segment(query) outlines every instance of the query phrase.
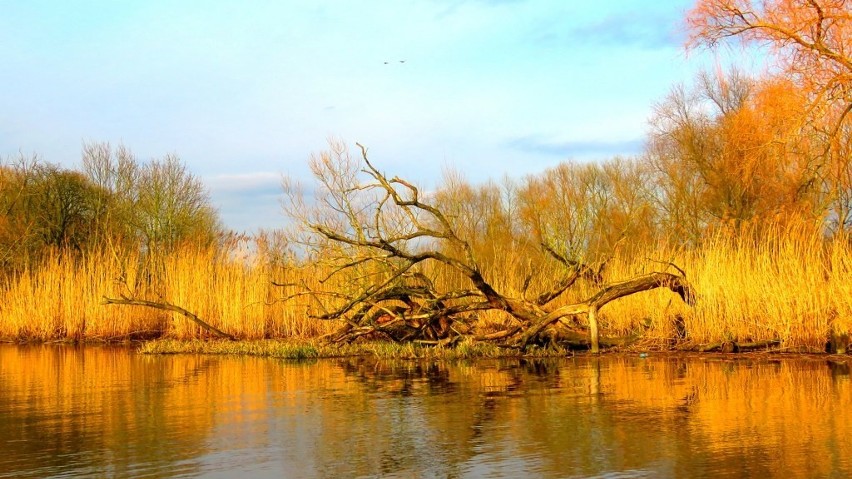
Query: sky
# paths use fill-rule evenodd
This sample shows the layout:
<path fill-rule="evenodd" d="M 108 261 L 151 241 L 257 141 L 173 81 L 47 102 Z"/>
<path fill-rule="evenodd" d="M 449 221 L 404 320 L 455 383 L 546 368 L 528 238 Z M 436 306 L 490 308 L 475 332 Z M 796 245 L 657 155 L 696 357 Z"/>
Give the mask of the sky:
<path fill-rule="evenodd" d="M 283 226 L 281 175 L 309 181 L 308 158 L 325 148 L 330 137 L 368 146 L 371 159 L 384 172 L 411 180 L 427 189 L 437 186 L 445 169 L 454 169 L 473 182 L 534 174 L 565 161 L 592 161 L 641 153 L 652 109 L 677 83 L 689 83 L 698 71 L 720 63 L 717 53 L 684 51 L 683 21 L 693 0 L 548 1 L 544 0 L 244 1 L 90 1 L 0 0 L 0 158 L 36 153 L 45 161 L 76 168 L 84 142 L 124 144 L 142 161 L 175 153 L 206 184 L 226 226 L 241 231 Z"/>

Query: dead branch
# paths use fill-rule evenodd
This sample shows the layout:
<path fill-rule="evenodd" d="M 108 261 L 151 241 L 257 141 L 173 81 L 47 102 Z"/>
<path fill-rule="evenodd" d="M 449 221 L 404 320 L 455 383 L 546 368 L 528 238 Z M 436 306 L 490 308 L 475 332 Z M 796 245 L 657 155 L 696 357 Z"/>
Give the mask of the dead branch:
<path fill-rule="evenodd" d="M 236 340 L 237 338 L 214 327 L 201 319 L 193 313 L 179 306 L 166 302 L 158 302 L 124 297 L 118 298 L 112 298 L 104 297 L 101 303 L 107 305 L 130 305 L 147 307 L 167 311 L 179 313 L 189 320 L 216 336 L 232 340 Z"/>
<path fill-rule="evenodd" d="M 607 304 L 617 299 L 637 293 L 663 287 L 671 290 L 676 293 L 689 305 L 694 305 L 694 294 L 691 287 L 682 276 L 661 272 L 655 272 L 627 280 L 607 285 L 584 302 L 560 307 L 534 322 L 523 334 L 517 343 L 521 348 L 525 346 L 548 326 L 565 316 L 584 314 L 589 315 L 591 347 L 593 352 L 597 352 L 599 348 L 599 336 L 597 332 L 597 311 Z"/>

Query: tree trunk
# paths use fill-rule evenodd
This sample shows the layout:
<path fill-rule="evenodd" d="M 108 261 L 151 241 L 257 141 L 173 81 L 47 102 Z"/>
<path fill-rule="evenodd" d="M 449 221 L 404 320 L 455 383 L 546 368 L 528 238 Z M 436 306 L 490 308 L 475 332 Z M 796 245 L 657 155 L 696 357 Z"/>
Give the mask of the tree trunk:
<path fill-rule="evenodd" d="M 107 305 L 111 304 L 124 305 L 130 305 L 141 306 L 179 313 L 202 328 L 218 337 L 226 338 L 230 340 L 236 340 L 237 338 L 214 327 L 201 319 L 193 313 L 179 306 L 165 302 L 157 302 L 123 297 L 119 299 L 104 297 L 102 303 Z"/>
<path fill-rule="evenodd" d="M 590 349 L 593 354 L 598 354 L 600 349 L 599 340 L 599 333 L 597 317 L 597 307 L 593 305 L 589 309 L 588 313 L 589 331 L 591 345 L 591 349 Z"/>

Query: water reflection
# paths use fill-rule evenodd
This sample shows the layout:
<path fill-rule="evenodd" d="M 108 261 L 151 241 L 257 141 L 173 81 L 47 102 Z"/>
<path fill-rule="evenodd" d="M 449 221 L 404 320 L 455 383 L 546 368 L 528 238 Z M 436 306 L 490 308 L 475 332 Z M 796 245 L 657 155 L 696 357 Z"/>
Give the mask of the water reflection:
<path fill-rule="evenodd" d="M 381 362 L 360 358 L 301 363 L 254 358 L 203 356 L 142 356 L 122 348 L 24 347 L 1 345 L 0 358 L 0 477 L 97 476 L 122 477 L 226 477 L 237 472 L 247 477 L 617 477 L 848 477 L 852 472 L 849 406 L 852 396 L 848 362 L 822 359 L 750 359 L 612 356 L 554 361 L 520 360 L 443 364 L 408 362 Z"/>

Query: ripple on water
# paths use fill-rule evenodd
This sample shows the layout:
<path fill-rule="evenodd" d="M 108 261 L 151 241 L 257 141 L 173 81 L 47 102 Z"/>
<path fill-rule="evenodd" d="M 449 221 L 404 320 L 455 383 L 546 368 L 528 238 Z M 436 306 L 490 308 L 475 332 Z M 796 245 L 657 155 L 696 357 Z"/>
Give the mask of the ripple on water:
<path fill-rule="evenodd" d="M 16 477 L 275 477 L 562 477 L 577 478 L 708 477 L 852 477 L 850 434 L 852 393 L 848 364 L 824 359 L 720 360 L 660 355 L 644 358 L 624 356 L 537 361 L 529 360 L 440 363 L 394 362 L 347 359 L 300 363 L 267 359 L 185 355 L 144 357 L 120 348 L 25 347 L 0 344 L 0 478 Z"/>

